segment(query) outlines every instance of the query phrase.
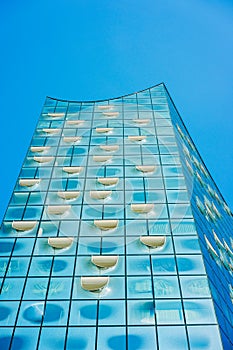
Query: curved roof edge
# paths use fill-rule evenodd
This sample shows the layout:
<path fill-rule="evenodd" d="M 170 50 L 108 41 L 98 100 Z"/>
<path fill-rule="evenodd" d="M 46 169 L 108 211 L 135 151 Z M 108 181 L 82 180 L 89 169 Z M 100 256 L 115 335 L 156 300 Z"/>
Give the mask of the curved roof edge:
<path fill-rule="evenodd" d="M 160 83 L 155 85 L 132 93 L 116 97 L 112 98 L 108 98 L 99 100 L 68 100 L 64 99 L 56 98 L 50 96 L 46 96 L 46 98 L 48 98 L 52 100 L 60 101 L 64 102 L 79 103 L 87 103 L 102 102 L 122 98 L 133 95 L 137 93 L 140 93 L 145 91 L 156 87 L 160 85 L 161 85 L 165 86 L 164 82 L 162 82 Z"/>

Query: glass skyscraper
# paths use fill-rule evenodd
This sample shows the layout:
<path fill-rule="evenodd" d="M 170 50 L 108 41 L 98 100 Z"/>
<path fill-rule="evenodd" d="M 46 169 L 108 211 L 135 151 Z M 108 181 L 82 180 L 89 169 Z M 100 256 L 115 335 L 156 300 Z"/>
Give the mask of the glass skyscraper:
<path fill-rule="evenodd" d="M 2 224 L 0 234 L 0 349 L 29 350 L 35 349 L 78 350 L 211 350 L 232 349 L 232 303 L 233 297 L 232 280 L 233 242 L 230 236 L 233 230 L 231 212 L 205 166 L 163 83 L 142 91 L 114 99 L 90 102 L 66 101 L 47 97 Z"/>

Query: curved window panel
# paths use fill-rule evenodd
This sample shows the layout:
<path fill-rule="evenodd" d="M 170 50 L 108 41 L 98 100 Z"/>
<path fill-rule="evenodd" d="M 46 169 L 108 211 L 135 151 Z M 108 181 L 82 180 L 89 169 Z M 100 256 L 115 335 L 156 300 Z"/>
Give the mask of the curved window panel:
<path fill-rule="evenodd" d="M 12 226 L 12 228 L 16 229 L 18 231 L 27 231 L 31 230 L 36 226 L 37 222 L 35 221 L 13 221 Z"/>
<path fill-rule="evenodd" d="M 211 255 L 215 260 L 219 258 L 219 255 L 218 254 L 210 242 L 206 236 L 204 236 L 205 238 L 206 243 L 208 250 Z"/>
<path fill-rule="evenodd" d="M 70 247 L 72 245 L 74 238 L 72 237 L 53 237 L 48 239 L 48 244 L 52 247 L 57 249 L 61 249 Z"/>
<path fill-rule="evenodd" d="M 150 248 L 160 248 L 164 246 L 166 241 L 166 237 L 164 236 L 141 236 L 139 241 Z"/>
<path fill-rule="evenodd" d="M 100 276 L 102 277 L 81 277 L 81 285 L 83 289 L 89 291 L 93 292 L 100 291 L 105 287 L 106 287 L 109 282 L 109 277 L 104 277 Z"/>
<path fill-rule="evenodd" d="M 95 220 L 94 223 L 94 225 L 102 230 L 106 231 L 107 230 L 115 229 L 118 225 L 118 220 Z"/>
<path fill-rule="evenodd" d="M 47 97 L 0 230 L 0 275 L 1 279 L 0 308 L 0 348 L 29 349 L 45 349 L 148 350 L 152 349 L 169 350 L 221 350 L 230 347 L 231 340 L 229 328 L 232 305 L 232 290 L 229 278 L 232 271 L 231 213 L 200 157 L 164 85 L 160 84 L 151 88 L 114 99 L 98 101 L 68 101 Z"/>
<path fill-rule="evenodd" d="M 224 245 L 227 252 L 230 256 L 231 257 L 233 258 L 233 251 L 230 247 L 226 242 L 227 241 L 223 240 L 224 241 Z"/>
<path fill-rule="evenodd" d="M 47 209 L 48 214 L 55 215 L 61 215 L 65 213 L 71 209 L 71 206 L 69 205 L 66 205 L 62 206 L 48 206 Z"/>
<path fill-rule="evenodd" d="M 151 165 L 137 165 L 136 168 L 137 170 L 142 172 L 149 173 L 154 172 L 154 171 L 156 167 L 157 166 Z"/>
<path fill-rule="evenodd" d="M 98 267 L 103 268 L 108 268 L 113 267 L 117 264 L 118 260 L 118 256 L 102 255 L 98 256 L 92 256 L 91 260 L 93 264 L 94 264 Z"/>
<path fill-rule="evenodd" d="M 206 213 L 205 212 L 205 208 L 203 204 L 197 196 L 196 197 L 196 204 L 198 209 L 199 209 L 202 214 Z"/>
<path fill-rule="evenodd" d="M 154 204 L 148 203 L 146 204 L 131 204 L 131 210 L 135 212 L 140 214 L 141 213 L 148 213 L 152 211 L 154 207 Z"/>
<path fill-rule="evenodd" d="M 39 184 L 41 180 L 42 179 L 20 179 L 19 181 L 19 185 L 23 187 L 31 187 Z"/>
<path fill-rule="evenodd" d="M 223 243 L 221 241 L 218 236 L 214 231 L 213 229 L 213 235 L 215 240 L 217 244 L 220 249 L 224 249 L 225 248 Z"/>

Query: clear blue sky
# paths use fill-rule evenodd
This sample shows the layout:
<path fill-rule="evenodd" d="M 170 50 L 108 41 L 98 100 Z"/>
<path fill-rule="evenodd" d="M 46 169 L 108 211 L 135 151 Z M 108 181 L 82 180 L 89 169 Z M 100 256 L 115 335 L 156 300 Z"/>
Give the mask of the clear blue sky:
<path fill-rule="evenodd" d="M 233 0 L 94 0 L 39 0 L 14 0 L 8 1 L 0 0 L 0 39 L 1 43 L 0 66 L 0 109 L 1 113 L 0 162 L 0 218 L 3 216 L 25 155 L 46 95 L 68 99 L 101 99 L 134 92 L 161 82 L 165 82 L 207 166 L 229 205 L 233 209 L 233 190 L 232 186 L 233 152 L 233 6 Z"/>

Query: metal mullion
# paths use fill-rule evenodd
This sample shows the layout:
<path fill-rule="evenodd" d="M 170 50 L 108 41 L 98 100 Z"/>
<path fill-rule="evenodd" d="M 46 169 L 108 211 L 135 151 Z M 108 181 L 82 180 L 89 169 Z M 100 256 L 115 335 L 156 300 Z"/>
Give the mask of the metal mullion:
<path fill-rule="evenodd" d="M 89 164 L 90 154 L 91 143 L 93 127 L 94 113 L 95 107 L 95 103 L 93 106 L 91 124 L 91 131 L 89 139 L 88 149 L 86 162 L 84 180 L 83 191 L 83 195 L 82 199 L 80 217 L 80 222 L 78 234 L 78 239 L 79 241 L 81 226 L 81 221 L 83 208 L 84 200 L 84 196 L 86 187 L 87 173 Z M 75 256 L 74 268 L 73 273 L 71 289 L 71 295 L 69 309 L 68 314 L 67 329 L 65 338 L 65 342 L 64 349 L 66 349 L 67 343 L 68 331 L 70 314 L 72 301 L 73 289 L 75 278 L 75 271 L 77 258 L 78 248 L 78 244 L 77 244 Z M 96 331 L 97 333 L 97 329 L 96 327 Z M 97 340 L 97 335 L 96 338 Z"/>
<path fill-rule="evenodd" d="M 70 158 L 70 167 L 73 159 L 74 151 L 74 147 L 72 144 L 72 152 Z M 65 189 L 66 190 L 67 190 L 69 178 L 67 178 Z M 67 111 L 69 108 L 69 102 L 68 104 Z M 64 130 L 64 127 L 63 128 Z"/>
<path fill-rule="evenodd" d="M 135 96 L 136 94 L 136 103 L 137 107 L 136 108 L 138 119 L 140 119 L 139 116 L 138 100 L 137 94 L 136 92 Z M 139 132 L 139 135 L 141 135 L 141 128 L 139 127 L 137 127 Z"/>
<path fill-rule="evenodd" d="M 152 286 L 152 292 L 154 309 L 155 325 L 156 342 L 158 350 L 159 350 L 159 346 L 158 329 L 157 321 L 156 308 L 155 295 L 154 288 L 153 269 L 152 262 L 152 258 L 150 254 L 150 265 L 152 277 L 151 276 Z M 158 147 L 158 139 L 156 125 L 155 120 L 153 107 L 152 109 L 153 118 L 154 132 L 154 136 L 156 137 L 157 145 Z M 151 107 L 152 105 L 152 101 L 150 89 L 148 89 L 149 91 L 151 103 Z M 158 153 L 160 161 L 160 165 L 161 163 L 161 161 L 159 151 L 159 147 L 158 149 Z M 149 224 L 148 226 L 148 232 L 149 230 Z M 163 185 L 164 187 L 164 182 Z M 148 222 L 147 223 L 148 225 Z"/>
<path fill-rule="evenodd" d="M 34 243 L 31 255 L 30 256 L 29 263 L 27 271 L 25 278 L 23 287 L 22 292 L 22 296 L 19 302 L 19 305 L 15 320 L 15 324 L 13 329 L 12 336 L 10 344 L 9 349 L 11 348 L 15 331 L 16 326 L 18 319 L 20 309 L 22 302 L 23 295 L 25 290 L 26 283 L 28 278 L 28 275 L 31 264 L 32 258 L 33 258 L 33 254 L 37 240 L 37 237 L 34 237 Z M 31 145 L 33 137 L 35 136 L 35 132 L 37 129 L 37 127 L 41 119 L 41 117 L 42 111 L 41 113 L 35 129 L 33 135 L 31 139 L 30 145 Z M 21 168 L 22 169 L 26 159 L 27 159 L 28 151 L 24 159 L 23 164 Z M 23 214 L 24 215 L 27 205 L 29 197 L 29 195 L 24 209 Z M 39 167 L 37 167 L 37 170 L 35 174 L 38 172 Z M 12 197 L 15 191 L 14 189 Z M 41 216 L 42 218 L 43 213 L 42 212 Z M 44 107 L 44 105 L 42 109 L 43 111 Z M 8 205 L 7 209 L 9 207 L 9 203 Z M 41 218 L 40 219 L 39 221 L 41 222 Z M 19 177 L 20 176 L 18 176 L 17 181 Z M 17 239 L 19 238 L 18 236 Z M 16 244 L 16 239 L 15 242 Z M 13 249 L 12 252 L 13 254 Z M 12 253 L 11 256 L 12 258 Z M 19 171 L 21 172 L 21 170 Z M 57 102 L 56 103 L 57 105 Z M 15 244 L 14 245 L 15 247 Z M 7 274 L 7 271 L 6 272 Z"/>
<path fill-rule="evenodd" d="M 125 325 L 126 333 L 126 350 L 128 349 L 128 310 L 127 283 L 127 251 L 126 246 L 127 248 L 126 231 L 126 206 L 125 185 L 126 178 L 125 173 L 125 124 L 125 118 L 124 103 L 122 100 L 122 119 L 123 123 L 122 128 L 122 133 L 123 153 L 123 187 L 124 207 L 124 248 L 125 268 L 125 317 L 125 321 L 126 327 Z"/>
<path fill-rule="evenodd" d="M 47 200 L 49 191 L 49 187 L 53 178 L 53 173 L 55 165 L 55 162 L 57 157 L 58 151 L 61 142 L 64 126 L 64 122 L 63 124 L 61 132 L 59 139 L 59 141 L 56 147 L 57 148 L 54 156 L 55 160 L 52 167 L 52 171 L 49 178 L 48 188 L 46 192 L 44 203 L 43 210 L 41 217 L 40 224 L 43 220 L 42 219 L 42 217 L 44 213 L 46 204 L 45 204 Z M 52 257 L 52 262 L 49 277 L 46 294 L 44 301 L 44 313 L 46 308 L 47 302 L 47 298 L 50 285 L 52 271 L 53 267 L 54 259 L 54 254 Z M 41 333 L 43 326 L 43 318 L 42 316 L 39 333 L 38 335 L 37 348 L 38 350 L 40 339 Z M 61 223 L 61 221 L 59 221 L 58 230 L 59 231 Z M 66 115 L 68 106 L 67 104 L 65 115 Z M 57 107 L 57 102 L 56 105 Z"/>
<path fill-rule="evenodd" d="M 149 257 L 151 276 L 151 281 L 152 295 L 154 311 L 155 332 L 156 338 L 157 349 L 159 349 L 158 337 L 157 326 L 157 321 L 155 311 L 155 299 L 154 284 L 153 275 L 152 260 L 151 255 L 149 252 Z M 144 197 L 145 203 L 147 202 L 146 193 L 145 182 L 145 178 L 143 175 L 143 181 Z M 149 233 L 149 226 L 148 219 L 146 219 L 147 233 Z M 142 149 L 143 149 L 142 145 L 140 145 L 141 153 L 141 159 L 143 165 L 143 160 Z M 138 105 L 137 103 L 137 107 L 138 109 Z M 139 116 L 139 112 L 138 110 L 138 114 Z M 138 99 L 137 100 L 138 102 Z"/>
<path fill-rule="evenodd" d="M 70 158 L 70 166 L 72 166 L 72 163 L 74 155 L 74 147 L 76 146 L 72 145 L 71 148 L 72 146 L 72 150 Z"/>
<path fill-rule="evenodd" d="M 147 254 L 149 255 L 150 267 L 151 273 L 151 277 L 152 293 L 153 302 L 154 314 L 154 319 L 155 323 L 156 335 L 157 335 L 158 332 L 157 331 L 157 320 L 155 310 L 156 310 L 155 297 L 155 293 L 154 278 L 153 271 L 152 258 L 151 253 Z M 156 337 L 157 348 L 159 349 L 159 345 L 158 338 L 157 336 Z M 149 228 L 148 219 L 147 222 L 147 231 L 149 234 Z"/>
<path fill-rule="evenodd" d="M 35 348 L 38 349 L 39 347 L 40 339 L 43 326 L 44 317 L 47 304 L 48 300 L 48 295 L 51 283 L 52 274 L 54 262 L 55 256 L 53 255 L 49 274 L 48 279 L 48 281 L 46 293 L 45 297 L 43 301 L 44 303 L 43 314 L 40 325 L 40 329 L 38 335 L 37 347 Z M 59 227 L 60 229 L 60 224 L 62 223 L 59 223 Z"/>
<path fill-rule="evenodd" d="M 98 331 L 99 307 L 99 297 L 96 301 L 96 323 L 95 328 L 96 326 L 95 343 L 95 350 L 97 350 L 98 346 Z M 101 233 L 100 240 L 100 254 L 102 254 L 102 242 L 103 238 Z M 93 128 L 93 121 L 95 114 L 95 106 L 94 104 L 92 119 L 92 124 L 91 128 Z M 106 177 L 106 165 L 104 165 L 104 174 Z M 104 204 L 102 204 L 102 218 L 103 220 L 103 216 Z M 90 137 L 90 143 L 91 141 L 91 135 Z M 108 122 L 107 120 L 107 124 L 108 126 Z"/>
<path fill-rule="evenodd" d="M 161 159 L 160 146 L 158 142 L 158 137 L 157 132 L 155 118 L 155 114 L 153 109 L 153 119 L 155 130 L 155 134 L 157 139 L 158 147 L 158 154 L 160 163 L 162 178 L 163 183 L 163 187 L 165 194 L 166 203 L 166 207 L 168 215 L 169 226 L 171 234 L 171 239 L 174 253 L 173 255 L 174 257 L 177 274 L 177 278 L 180 291 L 181 298 L 180 299 L 182 307 L 182 311 L 183 313 L 185 330 L 187 339 L 188 349 L 190 349 L 190 345 L 189 340 L 187 326 L 184 308 L 184 304 L 183 302 L 181 285 L 178 270 L 178 265 L 176 256 L 175 251 L 174 239 L 173 238 L 170 213 L 169 208 L 167 194 L 165 182 L 164 177 L 162 160 Z M 150 97 L 151 99 L 151 92 L 149 88 Z"/>
<path fill-rule="evenodd" d="M 78 250 L 78 243 L 80 234 L 81 226 L 81 221 L 83 206 L 84 201 L 84 197 L 86 182 L 86 176 L 87 172 L 88 162 L 89 159 L 87 159 L 86 167 L 85 171 L 85 175 L 83 189 L 83 193 L 81 207 L 80 211 L 79 226 L 77 241 L 75 253 L 74 262 L 73 276 L 72 277 L 70 297 L 69 304 L 69 308 L 68 312 L 67 321 L 66 331 L 64 345 L 64 350 L 65 348 L 66 350 L 69 325 L 70 316 L 72 300 L 73 292 L 75 277 L 76 264 L 77 260 Z M 74 146 L 73 146 L 71 158 L 71 161 L 74 153 Z M 89 139 L 89 143 L 88 152 L 90 149 L 90 141 Z M 67 187 L 68 182 L 67 180 L 66 189 Z M 93 122 L 93 116 L 92 118 L 92 124 Z M 94 111 L 94 106 L 93 109 Z"/>
<path fill-rule="evenodd" d="M 87 177 L 86 177 L 88 165 L 89 158 L 87 158 L 87 162 L 86 165 L 84 182 L 83 189 L 83 193 L 81 207 L 80 213 L 79 228 L 78 232 L 76 248 L 74 262 L 74 266 L 72 278 L 71 289 L 69 305 L 68 312 L 67 324 L 65 337 L 64 344 L 64 350 L 66 349 L 67 345 L 68 334 L 68 330 L 70 326 L 69 323 L 71 310 L 72 300 L 75 300 L 71 297 L 73 296 L 73 292 L 75 280 L 75 274 L 77 258 L 78 254 L 78 250 L 79 244 L 78 245 L 80 235 L 81 227 L 81 221 L 83 208 L 85 189 L 86 185 L 86 181 Z M 88 148 L 88 154 L 90 150 L 90 145 L 91 135 L 90 136 Z M 92 130 L 93 122 L 93 116 L 92 114 L 91 130 Z M 93 106 L 93 110 L 94 112 L 94 107 L 96 106 Z"/>
<path fill-rule="evenodd" d="M 1 293 L 4 282 L 5 281 L 9 266 L 10 266 L 11 261 L 13 253 L 14 248 L 16 243 L 16 239 L 20 238 L 18 237 L 16 237 L 11 253 L 9 259 L 6 270 L 2 279 L 2 285 L 1 283 L 0 293 Z M 26 202 L 25 205 L 22 215 L 22 221 L 27 207 L 27 205 L 29 198 L 31 192 L 28 192 L 29 194 Z M 13 194 L 16 192 L 13 192 L 12 196 L 13 198 Z"/>
<path fill-rule="evenodd" d="M 40 324 L 40 327 L 38 335 L 37 345 L 36 349 L 40 348 L 39 347 L 40 339 L 43 326 L 43 324 L 44 316 L 47 304 L 47 300 L 51 281 L 52 273 L 54 262 L 55 257 L 53 254 L 52 259 L 50 271 L 48 278 L 48 281 L 46 294 L 44 300 L 43 299 L 44 305 L 44 310 L 43 308 L 44 313 Z M 61 132 L 59 139 L 59 141 L 56 147 L 56 151 L 54 156 L 55 160 L 52 167 L 52 171 L 50 177 L 49 176 L 48 188 L 45 196 L 44 205 L 44 209 L 42 213 L 41 218 L 44 213 L 45 208 L 46 204 L 45 204 L 47 200 L 49 191 L 49 187 L 53 178 L 53 172 L 55 167 L 55 163 L 58 153 L 58 152 L 62 137 L 64 128 L 65 120 L 68 108 L 68 105 L 67 105 L 63 124 Z M 58 231 L 59 233 L 61 223 L 60 219 L 59 221 L 58 227 Z M 55 110 L 57 106 L 57 100 Z"/>
<path fill-rule="evenodd" d="M 31 262 L 33 257 L 33 255 L 37 240 L 37 239 L 35 236 L 31 256 L 30 254 L 29 262 L 23 286 L 20 301 L 19 299 L 19 304 L 15 319 L 15 323 L 13 327 L 13 330 L 10 343 L 9 346 L 9 350 L 11 349 L 14 337 L 16 326 L 17 328 L 17 324 L 20 311 L 22 303 L 25 290 L 26 285 L 28 278 L 29 271 L 31 266 Z M 17 239 L 19 238 L 18 236 Z"/>
<path fill-rule="evenodd" d="M 50 191 L 49 189 L 52 179 L 54 179 L 53 176 L 54 169 L 56 166 L 55 164 L 58 153 L 59 148 L 62 138 L 64 127 L 65 119 L 64 120 L 64 121 L 59 139 L 59 141 L 56 147 L 56 151 L 54 155 L 54 157 L 55 159 L 52 167 L 52 171 L 49 178 L 48 179 L 48 189 L 47 189 L 44 201 L 44 206 L 43 211 L 41 217 L 41 221 L 43 221 L 42 218 L 45 210 L 46 202 L 48 197 L 48 193 L 50 193 Z M 65 118 L 67 113 L 68 105 L 67 105 L 65 114 L 64 118 Z M 57 178 L 61 180 L 63 179 L 61 178 Z"/>
<path fill-rule="evenodd" d="M 7 267 L 6 265 L 6 270 L 3 277 L 2 276 L 2 280 L 0 290 L 0 294 L 2 293 L 2 289 L 5 281 L 9 266 L 10 266 L 12 255 L 13 257 L 13 253 L 16 243 L 16 241 L 18 237 L 15 237 L 15 239 L 10 255 L 8 257 L 6 255 L 6 259 L 7 258 L 8 258 Z M 0 256 L 3 257 L 4 259 L 4 256 Z"/>
<path fill-rule="evenodd" d="M 16 237 L 11 253 L 9 257 L 9 261 L 8 261 L 6 270 L 2 279 L 2 285 L 1 283 L 0 293 L 1 293 L 4 282 L 6 278 L 6 275 L 11 262 L 13 251 L 16 243 L 16 239 L 19 237 Z M 28 192 L 28 197 L 26 202 L 24 208 L 22 215 L 22 219 L 21 219 L 22 221 L 27 207 L 27 204 L 29 200 L 30 194 L 32 192 Z M 12 200 L 14 193 L 15 195 L 15 191 L 13 191 L 13 193 L 11 197 Z M 7 208 L 8 210 L 9 206 L 9 204 Z"/>

